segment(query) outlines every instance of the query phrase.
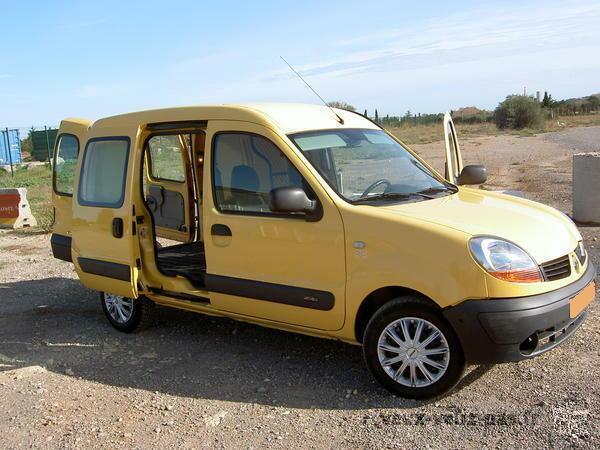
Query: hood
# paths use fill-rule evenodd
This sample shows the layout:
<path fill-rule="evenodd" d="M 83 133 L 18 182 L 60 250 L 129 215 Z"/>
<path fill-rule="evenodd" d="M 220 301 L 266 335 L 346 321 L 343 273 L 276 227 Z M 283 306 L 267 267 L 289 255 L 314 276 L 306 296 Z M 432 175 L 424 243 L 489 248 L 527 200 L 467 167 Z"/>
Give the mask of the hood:
<path fill-rule="evenodd" d="M 479 235 L 488 235 L 503 238 L 517 244 L 527 252 L 540 264 L 560 257 L 573 251 L 581 237 L 577 229 L 570 219 L 555 209 L 539 203 L 503 194 L 470 188 L 460 188 L 458 193 L 430 200 L 379 207 L 382 211 L 390 214 L 407 216 L 449 227 L 472 236 Z"/>

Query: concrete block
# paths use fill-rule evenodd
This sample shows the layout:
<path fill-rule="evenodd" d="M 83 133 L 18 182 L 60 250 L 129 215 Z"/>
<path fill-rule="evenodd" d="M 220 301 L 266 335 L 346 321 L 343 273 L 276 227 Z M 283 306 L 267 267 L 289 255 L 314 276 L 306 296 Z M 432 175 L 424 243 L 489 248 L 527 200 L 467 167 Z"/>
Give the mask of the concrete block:
<path fill-rule="evenodd" d="M 580 153 L 573 155 L 573 173 L 572 188 L 573 210 L 573 218 L 576 222 L 592 224 L 600 224 L 600 152 L 592 152 L 590 153 Z"/>
<path fill-rule="evenodd" d="M 8 188 L 6 189 L 0 189 L 0 228 L 6 228 L 17 229 L 27 227 L 33 227 L 38 225 L 31 212 L 30 206 L 27 197 L 27 188 Z"/>

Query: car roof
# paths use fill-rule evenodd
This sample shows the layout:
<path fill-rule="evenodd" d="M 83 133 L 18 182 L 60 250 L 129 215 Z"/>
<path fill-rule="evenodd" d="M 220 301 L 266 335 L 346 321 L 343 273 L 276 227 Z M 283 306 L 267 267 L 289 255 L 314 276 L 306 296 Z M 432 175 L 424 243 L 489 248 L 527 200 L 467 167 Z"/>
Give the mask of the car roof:
<path fill-rule="evenodd" d="M 343 125 L 330 108 L 323 105 L 292 103 L 246 103 L 244 104 L 232 104 L 197 106 L 186 106 L 140 111 L 103 118 L 92 123 L 90 128 L 97 130 L 104 128 L 118 128 L 136 126 L 140 124 L 197 120 L 237 120 L 251 122 L 278 129 L 285 134 L 322 129 L 342 129 L 347 128 L 380 129 L 373 122 L 359 114 L 335 108 L 332 109 L 344 120 Z M 82 119 L 66 119 L 72 121 Z"/>

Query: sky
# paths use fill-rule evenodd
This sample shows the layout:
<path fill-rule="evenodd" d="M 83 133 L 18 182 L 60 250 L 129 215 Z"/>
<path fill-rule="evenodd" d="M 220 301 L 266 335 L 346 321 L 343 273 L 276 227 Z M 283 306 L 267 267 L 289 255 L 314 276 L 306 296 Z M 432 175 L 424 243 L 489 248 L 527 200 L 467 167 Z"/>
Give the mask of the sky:
<path fill-rule="evenodd" d="M 63 117 L 85 117 L 94 119 L 120 113 L 167 106 L 264 101 L 316 103 L 320 102 L 279 58 L 284 56 L 327 101 L 344 100 L 361 111 L 378 109 L 379 115 L 403 115 L 407 111 L 429 113 L 471 106 L 492 109 L 509 94 L 548 90 L 556 99 L 582 96 L 600 92 L 600 0 L 493 1 L 489 2 L 465 0 L 443 1 L 263 1 L 25 1 L 0 0 L 0 127 L 56 126 Z"/>

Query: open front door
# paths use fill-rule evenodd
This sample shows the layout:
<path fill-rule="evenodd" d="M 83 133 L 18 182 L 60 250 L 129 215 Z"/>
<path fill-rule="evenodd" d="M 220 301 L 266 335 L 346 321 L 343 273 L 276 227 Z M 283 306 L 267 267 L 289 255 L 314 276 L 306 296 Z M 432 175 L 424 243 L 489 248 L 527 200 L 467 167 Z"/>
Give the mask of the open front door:
<path fill-rule="evenodd" d="M 79 157 L 72 211 L 72 258 L 79 278 L 87 288 L 133 298 L 137 297 L 137 282 L 140 266 L 139 248 L 132 196 L 133 180 L 140 180 L 134 175 L 135 141 L 135 135 L 131 136 L 90 137 Z"/>
<path fill-rule="evenodd" d="M 463 168 L 463 164 L 460 149 L 454 124 L 448 111 L 444 116 L 443 127 L 444 125 L 444 134 L 446 154 L 445 177 L 451 183 L 456 184 L 459 176 Z"/>

